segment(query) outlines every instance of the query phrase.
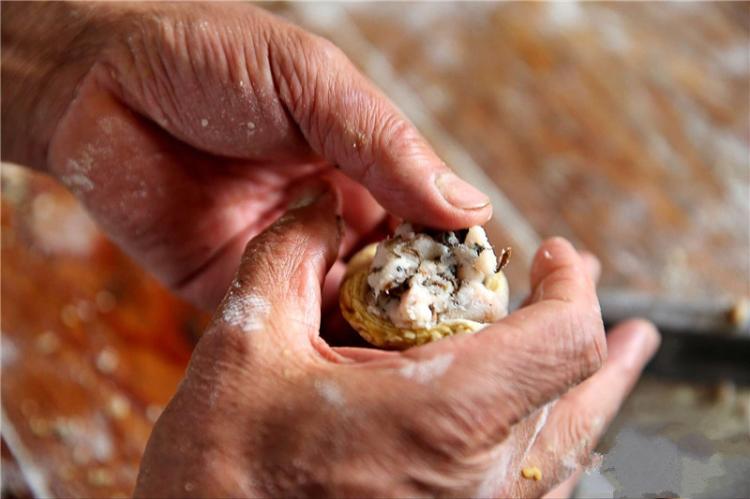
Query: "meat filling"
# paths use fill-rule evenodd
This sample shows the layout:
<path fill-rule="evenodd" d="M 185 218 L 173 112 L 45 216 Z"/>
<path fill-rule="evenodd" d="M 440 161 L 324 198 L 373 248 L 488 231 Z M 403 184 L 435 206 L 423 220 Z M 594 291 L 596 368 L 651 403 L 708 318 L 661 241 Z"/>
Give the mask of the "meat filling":
<path fill-rule="evenodd" d="M 392 322 L 395 326 L 403 328 L 430 328 L 440 323 L 456 319 L 466 319 L 484 323 L 496 321 L 507 314 L 507 295 L 496 293 L 486 287 L 486 281 L 500 269 L 500 265 L 483 229 L 478 226 L 457 232 L 415 231 L 411 224 L 406 223 L 399 226 L 394 237 L 379 244 L 370 268 L 368 283 L 372 291 L 369 304 L 370 312 Z M 507 252 L 503 252 L 502 265 Z"/>

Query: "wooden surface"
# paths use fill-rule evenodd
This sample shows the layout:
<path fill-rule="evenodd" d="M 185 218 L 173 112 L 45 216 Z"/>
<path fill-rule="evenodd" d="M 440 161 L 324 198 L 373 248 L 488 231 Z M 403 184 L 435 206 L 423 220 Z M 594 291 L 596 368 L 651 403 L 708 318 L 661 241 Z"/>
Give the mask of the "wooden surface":
<path fill-rule="evenodd" d="M 275 4 L 269 8 L 334 41 L 397 103 L 433 143 L 447 163 L 491 195 L 496 215 L 487 227 L 495 245 L 512 245 L 515 256 L 508 270 L 514 295 L 524 294 L 530 260 L 540 239 L 556 233 L 601 256 L 604 286 L 652 292 L 668 297 L 750 296 L 750 206 L 749 127 L 750 25 L 747 4 L 671 3 L 633 3 L 564 4 L 484 3 Z M 120 496 L 131 493 L 139 459 L 151 426 L 180 379 L 194 339 L 205 320 L 162 289 L 101 237 L 77 204 L 52 181 L 3 166 L 2 215 L 2 380 L 3 436 L 33 491 L 57 495 Z M 658 399 L 666 388 L 651 382 L 635 401 Z M 667 405 L 649 413 L 654 421 L 680 419 Z M 619 425 L 634 421 L 638 412 L 631 403 Z"/>
<path fill-rule="evenodd" d="M 123 496 L 131 494 L 140 459 L 153 423 L 181 380 L 194 338 L 206 320 L 171 296 L 104 239 L 73 197 L 50 179 L 3 164 L 2 181 L 2 435 L 23 470 L 35 495 L 92 497 Z"/>
<path fill-rule="evenodd" d="M 499 192 L 521 216 L 506 217 L 505 205 L 495 203 L 494 233 L 507 240 L 527 262 L 539 237 L 562 235 L 600 256 L 604 264 L 603 285 L 680 295 L 750 294 L 750 169 L 747 164 L 750 135 L 748 78 L 750 69 L 748 4 L 670 3 L 632 3 L 396 3 L 296 7 L 289 16 L 334 41 L 421 127 L 456 170 L 478 180 L 488 193 Z"/>

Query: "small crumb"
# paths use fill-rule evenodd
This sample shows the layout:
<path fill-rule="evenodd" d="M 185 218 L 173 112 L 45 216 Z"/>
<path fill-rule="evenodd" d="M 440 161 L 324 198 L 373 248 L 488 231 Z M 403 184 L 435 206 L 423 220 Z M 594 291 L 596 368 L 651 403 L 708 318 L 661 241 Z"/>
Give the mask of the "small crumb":
<path fill-rule="evenodd" d="M 98 309 L 101 313 L 106 313 L 111 311 L 115 308 L 116 304 L 116 299 L 114 295 L 110 292 L 106 290 L 103 290 L 98 292 L 95 298 L 96 305 Z"/>
<path fill-rule="evenodd" d="M 104 374 L 112 374 L 117 368 L 119 361 L 117 353 L 112 349 L 107 347 L 100 352 L 99 353 L 96 358 L 96 366 L 99 371 Z"/>
<path fill-rule="evenodd" d="M 129 400 L 125 397 L 119 394 L 113 396 L 109 401 L 107 407 L 107 411 L 110 416 L 117 420 L 123 420 L 129 415 L 130 411 L 130 404 Z"/>
<path fill-rule="evenodd" d="M 58 349 L 60 345 L 60 341 L 57 335 L 52 331 L 48 330 L 39 335 L 36 341 L 36 346 L 38 351 L 44 355 L 48 355 L 54 353 Z"/>
<path fill-rule="evenodd" d="M 206 127 L 208 126 L 208 120 L 204 118 L 202 119 L 201 120 L 201 126 L 205 128 Z"/>
<path fill-rule="evenodd" d="M 535 481 L 540 481 L 542 477 L 542 473 L 540 469 L 535 466 L 527 467 L 522 469 L 521 473 L 524 479 L 532 479 Z"/>
<path fill-rule="evenodd" d="M 25 417 L 29 418 L 32 414 L 36 412 L 38 408 L 38 405 L 36 401 L 32 399 L 25 399 L 20 403 L 21 412 Z"/>
<path fill-rule="evenodd" d="M 64 325 L 69 328 L 73 328 L 77 325 L 79 321 L 79 317 L 76 308 L 72 305 L 65 305 L 61 311 L 61 320 Z"/>
<path fill-rule="evenodd" d="M 249 121 L 246 125 L 249 131 L 254 131 L 256 127 L 255 123 L 251 121 Z"/>
<path fill-rule="evenodd" d="M 737 392 L 735 384 L 730 380 L 726 379 L 721 381 L 713 387 L 713 397 L 716 404 L 723 407 L 730 408 L 734 407 L 737 399 Z"/>
<path fill-rule="evenodd" d="M 507 247 L 502 249 L 500 255 L 498 256 L 497 271 L 504 269 L 507 265 L 511 257 L 512 253 L 512 247 Z"/>
<path fill-rule="evenodd" d="M 90 451 L 85 447 L 81 445 L 77 445 L 73 450 L 73 454 L 72 455 L 74 463 L 79 465 L 83 465 L 89 463 L 91 459 Z"/>
<path fill-rule="evenodd" d="M 43 437 L 48 436 L 51 432 L 51 427 L 48 421 L 41 418 L 33 418 L 29 420 L 29 426 L 33 434 L 38 437 Z"/>
<path fill-rule="evenodd" d="M 65 481 L 68 481 L 72 479 L 74 475 L 74 471 L 72 467 L 68 465 L 65 465 L 60 468 L 59 473 L 59 477 Z"/>
<path fill-rule="evenodd" d="M 728 312 L 728 318 L 729 322 L 732 326 L 739 327 L 743 326 L 747 322 L 750 317 L 750 300 L 744 298 L 737 300 L 737 301 Z"/>
<path fill-rule="evenodd" d="M 73 437 L 76 431 L 76 426 L 70 421 L 66 419 L 62 418 L 58 418 L 54 425 L 54 432 L 56 436 L 60 439 L 65 442 L 69 442 L 73 440 Z"/>
<path fill-rule="evenodd" d="M 102 487 L 111 486 L 113 483 L 113 477 L 110 471 L 105 468 L 96 468 L 88 471 L 87 478 L 90 485 L 98 487 Z"/>
<path fill-rule="evenodd" d="M 80 300 L 76 305 L 76 312 L 79 318 L 83 322 L 87 322 L 91 321 L 94 317 L 94 309 L 93 305 L 89 302 L 85 300 Z"/>
<path fill-rule="evenodd" d="M 544 250 L 543 255 L 544 258 L 549 260 L 549 259 L 553 258 L 552 257 L 551 253 L 547 250 Z"/>

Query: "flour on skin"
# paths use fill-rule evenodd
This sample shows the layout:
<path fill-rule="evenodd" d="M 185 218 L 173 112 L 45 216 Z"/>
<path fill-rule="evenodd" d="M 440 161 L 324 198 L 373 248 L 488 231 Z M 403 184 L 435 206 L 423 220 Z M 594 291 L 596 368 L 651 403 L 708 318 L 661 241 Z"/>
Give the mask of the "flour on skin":
<path fill-rule="evenodd" d="M 507 478 L 515 453 L 516 438 L 511 434 L 500 444 L 492 449 L 490 457 L 493 463 L 485 477 L 480 484 L 476 496 L 479 497 L 498 497 L 501 492 L 505 492 L 502 488 L 507 485 Z"/>
<path fill-rule="evenodd" d="M 403 377 L 414 380 L 420 383 L 427 383 L 440 377 L 446 372 L 453 362 L 454 358 L 454 354 L 450 353 L 446 353 L 435 356 L 431 359 L 419 361 L 413 361 L 401 368 L 399 372 Z"/>
<path fill-rule="evenodd" d="M 235 326 L 246 332 L 251 332 L 263 329 L 265 325 L 265 320 L 270 308 L 270 303 L 262 297 L 254 294 L 239 295 L 234 293 L 229 296 L 223 308 L 222 317 L 223 321 L 231 326 Z"/>
<path fill-rule="evenodd" d="M 321 397 L 327 402 L 333 406 L 338 407 L 343 407 L 345 404 L 345 397 L 339 386 L 335 382 L 328 380 L 316 380 L 314 384 L 316 390 Z"/>

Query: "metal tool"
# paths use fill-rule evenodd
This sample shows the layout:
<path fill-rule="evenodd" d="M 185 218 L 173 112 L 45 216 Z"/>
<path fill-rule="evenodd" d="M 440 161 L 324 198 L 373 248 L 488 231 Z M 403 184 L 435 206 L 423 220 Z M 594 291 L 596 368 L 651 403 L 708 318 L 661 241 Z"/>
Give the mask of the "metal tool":
<path fill-rule="evenodd" d="M 750 340 L 750 302 L 747 298 L 733 299 L 729 298 L 713 299 L 683 299 L 658 296 L 635 292 L 605 289 L 598 291 L 604 323 L 610 325 L 632 317 L 641 317 L 649 319 L 662 331 L 678 334 L 721 336 Z"/>
<path fill-rule="evenodd" d="M 628 318 L 639 317 L 652 321 L 662 334 L 663 341 L 660 349 L 647 368 L 647 372 L 656 376 L 707 384 L 728 381 L 742 385 L 750 385 L 750 301 L 745 298 L 736 299 L 726 298 L 716 299 L 690 300 L 658 296 L 626 291 L 603 289 L 598 294 L 605 326 L 610 327 Z"/>

